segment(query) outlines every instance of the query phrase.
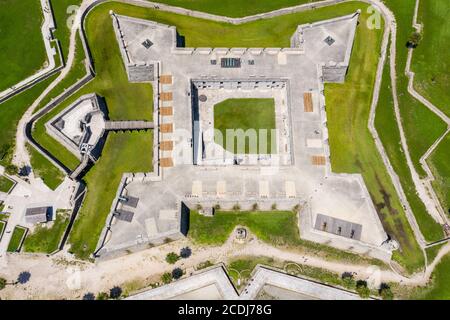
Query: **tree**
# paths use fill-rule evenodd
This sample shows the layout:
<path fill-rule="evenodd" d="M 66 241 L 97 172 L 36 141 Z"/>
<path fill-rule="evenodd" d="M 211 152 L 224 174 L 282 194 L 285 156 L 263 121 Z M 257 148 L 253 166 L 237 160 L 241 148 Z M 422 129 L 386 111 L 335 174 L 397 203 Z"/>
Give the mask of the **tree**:
<path fill-rule="evenodd" d="M 18 277 L 17 282 L 17 283 L 24 284 L 28 282 L 31 276 L 31 274 L 29 272 L 25 271 L 23 272 L 21 272 Z"/>
<path fill-rule="evenodd" d="M 180 254 L 181 258 L 185 258 L 183 259 L 190 257 L 192 253 L 192 251 L 189 247 L 185 247 L 180 250 Z"/>
<path fill-rule="evenodd" d="M 174 270 L 173 268 L 172 274 L 172 278 L 176 280 L 182 277 L 183 274 L 183 270 L 179 268 L 175 268 Z"/>
<path fill-rule="evenodd" d="M 407 43 L 407 47 L 410 48 L 416 48 L 419 44 L 422 38 L 422 36 L 419 32 L 415 31 L 416 32 L 411 33 L 408 39 Z"/>
<path fill-rule="evenodd" d="M 4 289 L 6 286 L 6 279 L 2 278 L 0 278 L 0 290 Z"/>
<path fill-rule="evenodd" d="M 370 290 L 367 285 L 367 282 L 362 280 L 358 280 L 356 284 L 356 290 L 359 296 L 362 298 L 366 299 L 370 297 Z"/>
<path fill-rule="evenodd" d="M 110 292 L 109 297 L 112 299 L 119 299 L 121 297 L 122 293 L 122 289 L 120 287 L 116 286 L 114 286 L 114 287 L 110 289 Z"/>
<path fill-rule="evenodd" d="M 105 292 L 99 292 L 97 295 L 96 300 L 108 300 L 108 298 L 109 298 L 107 293 Z"/>
<path fill-rule="evenodd" d="M 85 294 L 84 294 L 82 298 L 82 300 L 95 300 L 95 295 L 93 293 L 89 292 Z"/>
<path fill-rule="evenodd" d="M 383 300 L 393 300 L 394 296 L 394 295 L 389 285 L 385 283 L 381 283 L 379 291 L 379 293 Z"/>
<path fill-rule="evenodd" d="M 165 284 L 167 284 L 171 282 L 172 280 L 172 274 L 168 272 L 164 273 L 161 277 L 161 281 Z"/>
<path fill-rule="evenodd" d="M 174 252 L 171 252 L 166 255 L 166 259 L 164 260 L 170 264 L 174 264 L 178 261 L 180 257 Z"/>

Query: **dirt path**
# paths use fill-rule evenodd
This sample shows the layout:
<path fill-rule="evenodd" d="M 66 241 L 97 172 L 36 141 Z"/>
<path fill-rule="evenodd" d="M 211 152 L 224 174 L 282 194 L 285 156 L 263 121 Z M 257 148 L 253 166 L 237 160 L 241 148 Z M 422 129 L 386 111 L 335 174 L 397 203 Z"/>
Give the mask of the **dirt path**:
<path fill-rule="evenodd" d="M 202 247 L 193 245 L 187 240 L 183 240 L 131 254 L 116 259 L 99 262 L 95 264 L 75 260 L 63 252 L 49 258 L 44 255 L 23 255 L 9 254 L 7 271 L 0 271 L 1 276 L 6 277 L 10 281 L 14 281 L 21 271 L 27 271 L 31 273 L 30 281 L 24 285 L 8 286 L 0 292 L 0 298 L 5 299 L 34 299 L 38 298 L 55 299 L 67 298 L 72 299 L 77 299 L 87 292 L 94 292 L 107 291 L 114 286 L 123 286 L 129 282 L 140 283 L 142 287 L 146 286 L 149 279 L 156 276 L 153 281 L 158 281 L 161 274 L 170 271 L 177 266 L 184 268 L 187 274 L 194 271 L 194 267 L 207 260 L 215 263 L 224 262 L 233 257 L 252 256 L 263 256 L 285 261 L 291 261 L 300 264 L 323 268 L 340 274 L 344 272 L 355 272 L 358 278 L 365 279 L 372 276 L 375 269 L 367 265 L 359 265 L 325 260 L 316 256 L 278 249 L 261 242 L 256 239 L 244 245 L 235 243 L 230 239 L 226 244 L 220 247 Z M 165 256 L 172 251 L 177 252 L 185 246 L 191 247 L 193 252 L 191 258 L 181 260 L 174 265 L 169 265 L 165 260 Z M 421 282 L 414 278 L 410 279 L 400 276 L 389 270 L 383 270 L 379 273 L 381 281 L 391 281 L 416 284 Z"/>

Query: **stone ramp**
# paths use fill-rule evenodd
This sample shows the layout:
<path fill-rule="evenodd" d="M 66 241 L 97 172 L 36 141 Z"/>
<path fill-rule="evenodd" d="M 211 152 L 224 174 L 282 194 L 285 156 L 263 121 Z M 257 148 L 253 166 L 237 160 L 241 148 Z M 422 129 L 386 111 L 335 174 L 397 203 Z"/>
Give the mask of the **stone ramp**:
<path fill-rule="evenodd" d="M 105 130 L 109 131 L 136 130 L 142 130 L 153 129 L 154 127 L 154 123 L 150 121 L 136 120 L 133 120 L 129 121 L 106 121 L 105 124 Z"/>
<path fill-rule="evenodd" d="M 88 165 L 89 161 L 89 157 L 84 155 L 81 162 L 74 171 L 70 174 L 70 178 L 74 180 L 75 179 L 79 176 L 86 167 Z"/>

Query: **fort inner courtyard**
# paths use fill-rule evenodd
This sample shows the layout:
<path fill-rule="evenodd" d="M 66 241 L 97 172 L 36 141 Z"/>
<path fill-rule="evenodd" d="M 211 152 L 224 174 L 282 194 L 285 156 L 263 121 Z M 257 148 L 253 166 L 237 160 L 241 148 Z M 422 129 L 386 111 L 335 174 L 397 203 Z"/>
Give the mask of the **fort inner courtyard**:
<path fill-rule="evenodd" d="M 214 214 L 214 208 L 249 210 L 256 204 L 260 210 L 290 210 L 296 207 L 301 238 L 389 261 L 396 244 L 388 239 L 360 174 L 336 174 L 331 171 L 324 90 L 324 82 L 344 82 L 349 63 L 359 12 L 330 20 L 299 26 L 292 36 L 290 48 L 189 48 L 182 46 L 183 40 L 174 27 L 153 22 L 110 13 L 122 57 L 130 82 L 151 82 L 154 89 L 154 172 L 148 173 L 124 174 L 99 241 L 95 255 L 100 258 L 111 257 L 187 235 L 189 210 L 199 210 L 206 215 Z M 256 128 L 258 148 L 251 150 L 251 145 L 235 152 L 217 139 L 214 129 L 226 129 L 220 121 L 231 124 L 230 129 L 239 129 L 221 108 L 231 101 L 244 107 L 254 108 L 263 101 L 273 103 L 272 115 L 262 116 L 254 109 L 254 123 L 247 123 L 243 131 L 245 142 L 253 139 L 247 129 Z M 270 148 L 260 148 L 259 134 L 262 129 L 263 135 L 270 136 Z M 244 123 L 243 119 L 237 118 L 235 123 Z M 215 112 L 222 112 L 220 120 Z"/>

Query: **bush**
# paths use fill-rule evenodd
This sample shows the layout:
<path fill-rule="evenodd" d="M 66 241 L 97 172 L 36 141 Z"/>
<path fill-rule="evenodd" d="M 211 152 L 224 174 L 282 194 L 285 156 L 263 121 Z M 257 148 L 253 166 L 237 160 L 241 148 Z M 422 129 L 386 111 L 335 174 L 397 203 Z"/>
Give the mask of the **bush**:
<path fill-rule="evenodd" d="M 232 209 L 235 211 L 239 211 L 241 208 L 239 204 L 237 202 L 233 207 Z"/>
<path fill-rule="evenodd" d="M 255 202 L 252 206 L 252 211 L 257 211 L 258 209 L 258 204 L 256 203 Z"/>
<path fill-rule="evenodd" d="M 355 286 L 355 280 L 353 278 L 353 274 L 349 272 L 344 272 L 341 277 L 343 281 L 344 286 L 348 288 L 354 288 Z"/>
<path fill-rule="evenodd" d="M 96 300 L 108 300 L 109 297 L 107 293 L 105 292 L 99 292 L 97 295 Z"/>
<path fill-rule="evenodd" d="M 379 291 L 379 293 L 383 300 L 393 300 L 394 296 L 392 291 L 388 284 L 384 284 L 386 283 L 381 283 Z"/>
<path fill-rule="evenodd" d="M 109 297 L 112 299 L 119 299 L 121 297 L 122 293 L 122 289 L 120 287 L 116 286 L 114 286 L 114 287 L 110 289 L 110 292 Z"/>
<path fill-rule="evenodd" d="M 273 203 L 271 207 L 271 210 L 275 211 L 277 208 L 277 204 L 275 203 Z"/>
<path fill-rule="evenodd" d="M 416 32 L 411 33 L 411 34 L 408 39 L 407 43 L 407 47 L 410 48 L 416 48 L 419 44 L 422 38 L 422 35 L 418 32 L 414 31 Z"/>
<path fill-rule="evenodd" d="M 168 272 L 164 273 L 161 277 L 161 281 L 165 284 L 167 284 L 171 282 L 172 280 L 172 274 Z"/>
<path fill-rule="evenodd" d="M 167 254 L 166 259 L 165 259 L 167 263 L 171 264 L 175 264 L 179 259 L 180 258 L 175 252 L 171 252 Z"/>
<path fill-rule="evenodd" d="M 366 299 L 370 297 L 370 290 L 367 285 L 367 282 L 362 280 L 358 280 L 356 284 L 356 291 L 360 297 Z"/>
<path fill-rule="evenodd" d="M 172 274 L 172 278 L 176 280 L 182 277 L 183 274 L 183 270 L 179 268 L 175 268 L 174 270 L 173 268 Z"/>
<path fill-rule="evenodd" d="M 189 247 L 185 247 L 180 250 L 180 257 L 183 258 L 187 258 L 191 256 L 192 252 L 192 251 Z"/>
<path fill-rule="evenodd" d="M 6 279 L 2 278 L 0 278 L 0 290 L 4 289 L 6 286 Z"/>
<path fill-rule="evenodd" d="M 221 208 L 220 204 L 217 204 L 214 206 L 215 210 L 220 210 Z"/>
<path fill-rule="evenodd" d="M 21 272 L 18 277 L 17 282 L 21 284 L 24 284 L 28 282 L 31 276 L 31 274 L 29 272 L 25 271 L 23 272 Z"/>
<path fill-rule="evenodd" d="M 87 292 L 89 293 L 84 294 L 82 298 L 82 300 L 95 300 L 95 295 L 93 293 Z"/>

